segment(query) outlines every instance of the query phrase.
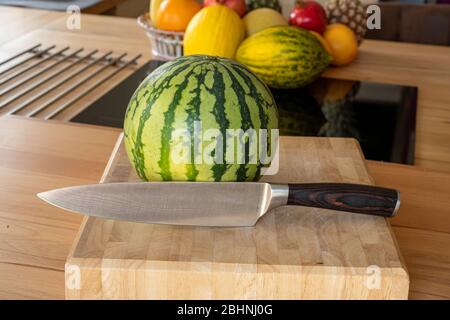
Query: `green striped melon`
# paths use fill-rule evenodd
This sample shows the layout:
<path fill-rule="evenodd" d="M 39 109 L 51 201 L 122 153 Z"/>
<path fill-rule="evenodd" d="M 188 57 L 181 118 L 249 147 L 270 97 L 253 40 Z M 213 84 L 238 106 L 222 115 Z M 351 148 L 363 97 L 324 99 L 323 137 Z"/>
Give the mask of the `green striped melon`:
<path fill-rule="evenodd" d="M 265 29 L 249 37 L 242 42 L 236 53 L 236 60 L 245 65 L 256 74 L 271 87 L 280 89 L 297 88 L 308 84 L 313 81 L 324 71 L 331 61 L 332 57 L 326 50 L 315 36 L 307 30 L 301 28 L 290 26 L 278 26 Z"/>
<path fill-rule="evenodd" d="M 130 160 L 140 178 L 147 181 L 253 181 L 258 179 L 263 165 L 260 161 L 251 161 L 250 156 L 238 157 L 249 153 L 239 153 L 237 140 L 228 139 L 230 130 L 240 129 L 245 132 L 252 128 L 259 135 L 261 129 L 267 129 L 266 143 L 269 157 L 273 148 L 271 136 L 272 129 L 278 129 L 278 115 L 276 105 L 271 93 L 265 84 L 243 65 L 228 59 L 202 55 L 192 55 L 178 58 L 161 66 L 152 72 L 139 86 L 131 99 L 126 112 L 124 124 L 125 146 Z M 243 147 L 250 148 L 249 139 L 243 136 Z M 205 134 L 201 143 L 198 132 Z M 206 137 L 206 132 L 218 134 Z"/>

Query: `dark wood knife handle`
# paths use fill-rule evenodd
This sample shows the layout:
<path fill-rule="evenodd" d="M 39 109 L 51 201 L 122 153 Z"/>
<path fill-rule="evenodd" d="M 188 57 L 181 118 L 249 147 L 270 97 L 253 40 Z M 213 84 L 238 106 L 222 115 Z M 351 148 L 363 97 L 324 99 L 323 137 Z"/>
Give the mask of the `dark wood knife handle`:
<path fill-rule="evenodd" d="M 400 196 L 397 190 L 373 186 L 365 185 L 337 183 L 311 183 L 309 184 L 289 184 L 288 205 L 295 205 L 312 207 L 372 215 L 387 217 L 392 217 L 397 213 L 400 203 Z"/>

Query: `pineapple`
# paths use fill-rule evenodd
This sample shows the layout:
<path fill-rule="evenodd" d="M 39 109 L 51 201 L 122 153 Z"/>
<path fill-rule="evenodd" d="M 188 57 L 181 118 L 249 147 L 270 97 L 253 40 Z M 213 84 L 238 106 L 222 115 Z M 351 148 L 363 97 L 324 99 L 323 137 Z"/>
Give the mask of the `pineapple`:
<path fill-rule="evenodd" d="M 352 137 L 360 141 L 361 141 L 361 136 L 359 130 L 357 126 L 358 122 L 356 118 L 356 115 L 351 105 L 348 101 L 341 101 L 338 103 L 330 101 L 325 101 L 322 105 L 322 111 L 326 117 L 327 121 L 320 129 L 318 135 L 325 137 Z"/>
<path fill-rule="evenodd" d="M 328 23 L 339 23 L 347 25 L 351 29 L 355 32 L 359 45 L 363 40 L 367 29 L 366 20 L 366 10 L 364 6 L 360 0 L 328 0 L 325 5 L 325 9 L 327 13 Z"/>
<path fill-rule="evenodd" d="M 320 129 L 318 136 L 335 137 L 353 137 L 361 141 L 361 137 L 357 126 L 358 122 L 352 104 L 356 94 L 359 91 L 360 83 L 356 81 L 331 79 L 320 79 L 309 87 L 310 94 L 317 100 L 327 121 Z"/>

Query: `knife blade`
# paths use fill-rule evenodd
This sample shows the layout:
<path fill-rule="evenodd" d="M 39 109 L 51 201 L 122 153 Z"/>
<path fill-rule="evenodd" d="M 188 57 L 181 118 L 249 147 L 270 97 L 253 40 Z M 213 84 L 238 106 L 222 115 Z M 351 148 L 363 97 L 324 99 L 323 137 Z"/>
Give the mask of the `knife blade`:
<path fill-rule="evenodd" d="M 390 217 L 396 214 L 399 208 L 400 200 L 398 191 L 374 186 L 337 183 L 276 184 L 253 182 L 240 183 L 228 182 L 138 182 L 136 183 L 108 183 L 69 187 L 40 193 L 37 195 L 43 200 L 57 207 L 86 215 L 109 219 L 148 223 L 200 226 L 225 227 L 234 227 L 253 226 L 267 212 L 274 208 L 285 205 L 295 205 Z"/>

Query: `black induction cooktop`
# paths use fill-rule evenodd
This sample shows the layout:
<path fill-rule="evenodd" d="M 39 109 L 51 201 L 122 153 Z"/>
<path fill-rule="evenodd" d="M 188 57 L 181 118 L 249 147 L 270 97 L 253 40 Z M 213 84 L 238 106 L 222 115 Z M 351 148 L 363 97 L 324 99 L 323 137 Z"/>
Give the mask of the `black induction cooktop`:
<path fill-rule="evenodd" d="M 406 86 L 389 84 L 320 78 L 312 84 L 301 89 L 287 90 L 271 89 L 279 109 L 280 119 L 280 135 L 299 136 L 351 137 L 358 140 L 367 159 L 408 164 L 413 164 L 414 155 L 417 97 L 417 88 Z M 142 80 L 153 70 L 164 62 L 154 60 L 144 65 L 134 73 L 116 86 L 75 117 L 70 121 L 107 126 L 122 128 L 123 124 L 124 114 L 131 96 Z"/>

